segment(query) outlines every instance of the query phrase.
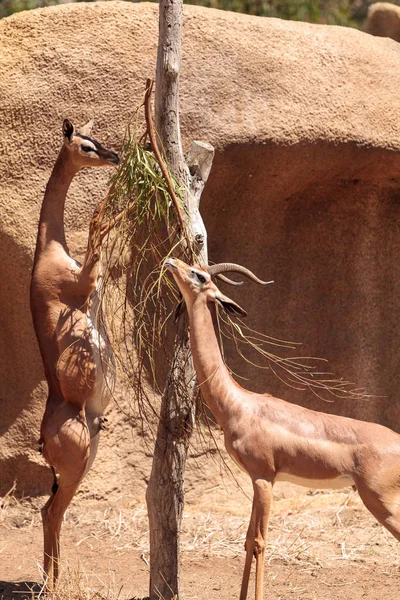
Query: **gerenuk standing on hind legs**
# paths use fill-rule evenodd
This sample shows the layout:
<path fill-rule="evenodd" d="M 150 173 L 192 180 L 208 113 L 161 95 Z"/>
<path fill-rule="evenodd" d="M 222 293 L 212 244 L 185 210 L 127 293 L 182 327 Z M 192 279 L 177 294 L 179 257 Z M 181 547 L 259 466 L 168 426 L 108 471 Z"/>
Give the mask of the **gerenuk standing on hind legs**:
<path fill-rule="evenodd" d="M 375 424 L 309 410 L 267 394 L 254 393 L 242 388 L 231 376 L 220 352 L 217 313 L 218 305 L 230 313 L 247 315 L 242 308 L 219 291 L 206 270 L 197 266 L 190 266 L 179 260 L 167 258 L 165 266 L 172 273 L 186 304 L 189 320 L 191 349 L 198 381 L 204 400 L 223 430 L 226 448 L 231 457 L 251 478 L 254 492 L 252 512 L 245 545 L 246 555 L 240 600 L 246 600 L 252 559 L 256 557 L 256 600 L 262 600 L 264 559 L 273 486 L 276 480 L 290 481 L 307 487 L 332 488 L 355 485 L 364 504 L 380 523 L 400 541 L 400 435 L 385 427 Z"/>
<path fill-rule="evenodd" d="M 44 570 L 47 577 L 47 585 L 51 588 L 57 580 L 59 565 L 60 530 L 63 516 L 82 479 L 89 469 L 95 457 L 105 409 L 115 382 L 115 371 L 113 355 L 107 335 L 98 318 L 101 243 L 104 236 L 119 219 L 103 224 L 105 200 L 99 205 L 91 220 L 87 251 L 83 266 L 69 256 L 64 229 L 64 206 L 67 192 L 74 177 L 81 168 L 120 164 L 118 154 L 104 148 L 90 136 L 91 123 L 77 131 L 67 119 L 63 125 L 64 142 L 47 185 L 41 210 L 31 284 L 31 308 L 34 326 L 40 349 L 48 386 L 48 399 L 41 427 L 41 446 L 44 457 L 53 470 L 55 477 L 52 494 L 42 510 L 44 537 Z"/>

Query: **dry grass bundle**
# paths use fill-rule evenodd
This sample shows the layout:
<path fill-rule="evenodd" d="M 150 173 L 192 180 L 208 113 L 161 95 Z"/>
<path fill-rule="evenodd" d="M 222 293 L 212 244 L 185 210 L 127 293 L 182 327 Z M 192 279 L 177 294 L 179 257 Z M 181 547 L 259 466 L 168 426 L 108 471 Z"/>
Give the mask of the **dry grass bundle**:
<path fill-rule="evenodd" d="M 164 277 L 164 261 L 171 254 L 183 256 L 190 253 L 179 216 L 184 209 L 180 199 L 182 191 L 170 172 L 167 181 L 161 170 L 160 162 L 149 148 L 147 142 L 149 126 L 144 120 L 139 109 L 134 122 L 129 126 L 121 154 L 122 158 L 120 166 L 111 180 L 104 218 L 107 222 L 119 219 L 114 229 L 102 243 L 106 267 L 103 283 L 102 304 L 100 315 L 111 338 L 119 369 L 132 391 L 132 399 L 145 423 L 153 422 L 152 415 L 157 412 L 153 393 L 161 393 L 162 383 L 156 366 L 160 358 L 167 366 L 172 358 L 173 337 L 167 326 L 178 297 L 177 290 L 169 278 Z M 181 209 L 176 212 L 177 202 Z M 163 163 L 164 171 L 168 167 Z"/>
<path fill-rule="evenodd" d="M 111 222 L 115 219 L 116 227 L 108 235 L 103 246 L 106 268 L 103 284 L 103 300 L 100 317 L 105 321 L 106 330 L 111 334 L 114 351 L 119 367 L 132 392 L 132 399 L 146 427 L 158 414 L 155 394 L 162 393 L 167 373 L 174 373 L 172 366 L 175 333 L 171 317 L 178 298 L 178 291 L 170 278 L 164 276 L 164 260 L 171 255 L 193 263 L 194 253 L 187 236 L 182 216 L 185 209 L 182 201 L 183 191 L 173 177 L 159 151 L 150 115 L 150 96 L 148 88 L 145 100 L 146 120 L 139 108 L 134 120 L 129 126 L 123 147 L 121 164 L 111 180 L 104 218 Z M 274 351 L 277 346 L 286 351 L 296 350 L 297 344 L 274 339 L 226 316 L 221 316 L 222 335 L 232 339 L 239 354 L 245 361 L 255 364 L 248 356 L 248 352 L 260 354 L 263 362 L 256 367 L 269 369 L 284 383 L 296 389 L 309 390 L 323 399 L 336 398 L 358 399 L 366 396 L 365 391 L 354 389 L 350 383 L 337 378 L 321 368 L 321 360 L 307 357 L 288 356 L 283 358 Z M 182 397 L 187 393 L 184 382 L 177 382 L 177 388 L 181 385 Z M 149 134 L 151 139 L 151 150 L 147 142 Z"/>

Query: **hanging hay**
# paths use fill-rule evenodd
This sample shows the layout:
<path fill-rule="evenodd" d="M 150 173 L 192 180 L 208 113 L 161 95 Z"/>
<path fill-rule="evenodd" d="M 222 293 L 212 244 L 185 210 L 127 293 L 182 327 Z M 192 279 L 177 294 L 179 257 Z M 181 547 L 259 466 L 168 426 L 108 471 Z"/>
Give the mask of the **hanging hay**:
<path fill-rule="evenodd" d="M 171 313 L 178 300 L 178 292 L 170 278 L 164 276 L 164 259 L 171 255 L 180 256 L 184 259 L 193 255 L 187 249 L 187 238 L 180 225 L 175 208 L 177 200 L 183 212 L 182 191 L 170 172 L 170 183 L 166 181 L 159 164 L 147 141 L 147 126 L 139 109 L 133 122 L 129 124 L 121 155 L 120 166 L 111 179 L 104 215 L 104 222 L 116 221 L 116 225 L 103 242 L 103 258 L 105 265 L 102 287 L 102 306 L 99 314 L 111 339 L 119 371 L 132 391 L 133 400 L 143 420 L 147 422 L 151 413 L 157 415 L 157 405 L 154 401 L 156 394 L 162 392 L 162 378 L 156 368 L 156 362 L 163 361 L 165 374 L 173 352 L 173 341 L 172 328 L 167 328 Z"/>
<path fill-rule="evenodd" d="M 139 109 L 128 128 L 121 155 L 121 164 L 111 180 L 104 218 L 116 222 L 115 228 L 108 235 L 102 247 L 106 268 L 103 283 L 102 305 L 100 314 L 110 335 L 119 370 L 132 392 L 132 397 L 143 423 L 158 415 L 158 406 L 155 401 L 156 395 L 162 392 L 173 359 L 175 328 L 171 316 L 179 299 L 179 293 L 171 278 L 164 276 L 164 261 L 169 256 L 179 257 L 188 262 L 194 262 L 194 252 L 182 223 L 182 213 L 184 213 L 183 192 L 162 159 L 157 158 L 147 143 L 148 125 Z M 320 359 L 291 356 L 284 358 L 276 354 L 276 347 L 293 352 L 299 345 L 278 340 L 253 330 L 242 322 L 225 315 L 220 315 L 221 336 L 232 339 L 239 355 L 246 361 L 260 368 L 268 368 L 284 383 L 297 390 L 310 390 L 320 398 L 327 399 L 343 398 L 352 400 L 366 397 L 364 390 L 355 390 L 349 382 L 336 378 L 320 368 Z M 262 356 L 262 363 L 258 364 L 248 358 L 249 351 Z M 184 394 L 185 381 L 176 382 Z"/>

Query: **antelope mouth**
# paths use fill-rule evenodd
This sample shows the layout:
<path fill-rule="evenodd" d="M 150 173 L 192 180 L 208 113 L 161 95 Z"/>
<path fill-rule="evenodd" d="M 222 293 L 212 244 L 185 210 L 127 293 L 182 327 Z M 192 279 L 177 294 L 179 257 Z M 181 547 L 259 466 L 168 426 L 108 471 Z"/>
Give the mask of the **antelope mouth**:
<path fill-rule="evenodd" d="M 120 164 L 120 160 L 119 156 L 116 153 L 112 153 L 112 154 L 109 160 L 112 164 L 118 165 Z"/>
<path fill-rule="evenodd" d="M 166 269 L 171 271 L 173 270 L 177 270 L 177 267 L 175 263 L 175 259 L 171 258 L 167 258 L 165 261 L 165 267 Z"/>

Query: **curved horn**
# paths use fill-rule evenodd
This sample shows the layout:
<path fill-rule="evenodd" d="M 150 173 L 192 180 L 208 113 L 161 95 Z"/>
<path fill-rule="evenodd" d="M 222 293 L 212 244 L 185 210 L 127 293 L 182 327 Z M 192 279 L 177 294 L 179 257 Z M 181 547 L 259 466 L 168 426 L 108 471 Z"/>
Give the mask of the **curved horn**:
<path fill-rule="evenodd" d="M 224 282 L 233 286 L 239 286 L 243 285 L 243 281 L 235 281 L 221 274 L 217 274 L 216 277 L 220 280 Z"/>
<path fill-rule="evenodd" d="M 260 285 L 267 285 L 274 282 L 272 281 L 264 281 L 260 280 L 257 276 L 248 269 L 240 265 L 232 263 L 221 263 L 217 264 L 208 266 L 207 270 L 210 275 L 219 275 L 222 273 L 230 272 L 234 272 L 242 274 L 252 281 Z"/>
<path fill-rule="evenodd" d="M 239 286 L 243 285 L 243 281 L 235 281 L 221 274 L 219 274 L 215 273 L 215 274 L 218 279 L 230 285 L 235 286 Z M 210 272 L 210 268 L 214 267 L 213 266 L 207 265 L 203 265 L 200 267 L 207 271 L 210 275 L 213 275 L 214 273 Z"/>

